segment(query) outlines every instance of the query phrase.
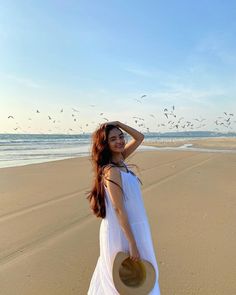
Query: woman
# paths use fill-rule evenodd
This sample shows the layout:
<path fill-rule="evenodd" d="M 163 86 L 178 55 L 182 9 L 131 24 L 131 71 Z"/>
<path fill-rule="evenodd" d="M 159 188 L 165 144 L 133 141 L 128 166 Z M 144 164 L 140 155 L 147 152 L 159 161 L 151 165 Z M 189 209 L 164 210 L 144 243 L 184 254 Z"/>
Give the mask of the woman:
<path fill-rule="evenodd" d="M 100 253 L 89 287 L 87 295 L 117 295 L 119 294 L 114 285 L 112 275 L 112 267 L 115 256 L 119 251 L 128 252 L 132 260 L 145 259 L 152 263 L 156 271 L 156 281 L 153 289 L 149 295 L 159 295 L 160 293 L 158 282 L 158 269 L 148 220 L 142 197 L 139 178 L 128 168 L 124 161 L 130 154 L 134 152 L 144 139 L 144 135 L 136 130 L 118 121 L 104 123 L 93 133 L 92 140 L 92 162 L 95 174 L 95 180 L 93 189 L 89 193 L 87 197 L 89 201 L 91 210 L 96 216 L 102 218 L 99 235 Z M 125 143 L 124 134 L 121 129 L 125 131 L 134 138 L 128 144 Z"/>

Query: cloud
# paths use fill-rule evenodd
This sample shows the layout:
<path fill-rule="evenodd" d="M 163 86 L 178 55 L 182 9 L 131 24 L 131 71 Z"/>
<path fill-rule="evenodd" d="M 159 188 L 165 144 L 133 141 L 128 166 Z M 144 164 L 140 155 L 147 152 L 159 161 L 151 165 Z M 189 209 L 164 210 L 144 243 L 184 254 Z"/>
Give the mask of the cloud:
<path fill-rule="evenodd" d="M 124 70 L 135 75 L 144 77 L 155 78 L 156 76 L 156 74 L 150 71 L 149 71 L 143 69 L 130 66 L 128 66 L 123 68 Z"/>
<path fill-rule="evenodd" d="M 42 86 L 33 80 L 28 78 L 20 77 L 14 76 L 16 75 L 8 74 L 4 74 L 4 77 L 13 81 L 27 87 L 34 88 L 41 88 Z"/>
<path fill-rule="evenodd" d="M 178 103 L 179 105 L 183 104 L 184 106 L 187 102 L 188 105 L 192 103 L 197 104 L 204 106 L 214 106 L 216 103 L 216 99 L 220 97 L 224 97 L 225 93 L 223 89 L 218 88 L 214 89 L 199 89 L 192 87 L 188 85 L 181 84 L 170 82 L 172 83 L 167 83 L 165 84 L 168 89 L 164 91 L 160 91 L 154 92 L 150 95 L 153 98 L 157 98 L 164 102 Z"/>
<path fill-rule="evenodd" d="M 196 54 L 208 54 L 217 58 L 223 63 L 232 66 L 236 64 L 235 48 L 234 37 L 231 33 L 232 32 L 212 32 L 206 36 L 201 40 L 199 42 L 196 46 L 195 51 Z"/>

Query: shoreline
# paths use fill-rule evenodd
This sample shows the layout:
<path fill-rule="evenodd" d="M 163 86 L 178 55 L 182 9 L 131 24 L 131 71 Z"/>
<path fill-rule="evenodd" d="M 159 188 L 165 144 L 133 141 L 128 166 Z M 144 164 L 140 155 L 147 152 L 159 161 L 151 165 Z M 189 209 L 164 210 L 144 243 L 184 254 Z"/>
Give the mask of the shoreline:
<path fill-rule="evenodd" d="M 196 139 L 198 140 L 193 139 L 189 140 L 170 141 L 156 142 L 158 141 L 153 142 L 144 140 L 140 146 L 137 150 L 137 152 L 152 151 L 152 150 L 165 151 L 177 151 L 181 150 L 184 151 L 207 152 L 207 153 L 212 152 L 217 152 L 222 153 L 226 152 L 232 153 L 236 152 L 236 138 L 230 138 L 224 137 L 226 138 L 210 138 Z M 18 162 L 17 161 L 9 164 L 9 160 L 7 166 L 0 166 L 0 169 L 15 167 L 27 166 L 28 165 L 44 163 L 64 160 L 69 159 L 81 158 L 89 156 L 89 152 L 83 154 L 70 157 L 62 157 L 50 159 L 45 159 L 35 160 L 37 159 L 30 160 L 30 163 L 24 163 L 24 159 L 21 163 L 15 164 Z"/>
<path fill-rule="evenodd" d="M 218 150 L 216 149 L 227 150 L 235 150 L 236 152 L 236 138 L 230 138 L 224 137 L 226 138 L 210 138 L 204 139 L 206 138 L 199 139 L 195 139 L 179 141 L 173 141 L 167 142 L 169 141 L 157 142 L 145 141 L 141 144 L 144 144 L 148 146 L 159 147 L 178 147 L 182 146 L 186 144 L 192 144 L 192 147 L 197 148 L 208 148 Z"/>

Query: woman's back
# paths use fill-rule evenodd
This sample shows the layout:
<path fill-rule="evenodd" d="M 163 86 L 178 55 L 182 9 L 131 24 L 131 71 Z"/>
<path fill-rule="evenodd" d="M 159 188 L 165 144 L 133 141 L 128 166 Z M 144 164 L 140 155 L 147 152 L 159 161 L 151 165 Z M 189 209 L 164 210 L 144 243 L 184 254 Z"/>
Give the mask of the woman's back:
<path fill-rule="evenodd" d="M 132 171 L 128 170 L 127 166 L 125 165 L 128 171 L 128 172 L 121 170 L 120 171 L 121 180 L 122 186 L 124 193 L 123 199 L 125 208 L 129 219 L 130 224 L 142 222 L 147 222 L 147 216 L 143 201 L 141 189 L 139 181 L 136 175 Z M 106 195 L 105 193 L 106 214 L 106 218 L 109 223 L 109 219 L 114 217 L 115 212 L 111 201 L 111 197 L 109 192 L 106 186 L 104 185 Z"/>

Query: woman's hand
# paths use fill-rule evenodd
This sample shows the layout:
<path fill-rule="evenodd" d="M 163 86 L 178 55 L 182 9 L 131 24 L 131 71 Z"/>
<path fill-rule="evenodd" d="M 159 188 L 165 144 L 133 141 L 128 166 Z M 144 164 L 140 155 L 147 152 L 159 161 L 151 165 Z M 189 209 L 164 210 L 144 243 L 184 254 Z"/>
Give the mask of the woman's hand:
<path fill-rule="evenodd" d="M 140 260 L 140 254 L 138 249 L 136 243 L 129 243 L 129 249 L 130 259 L 134 261 L 136 261 Z"/>
<path fill-rule="evenodd" d="M 119 121 L 112 121 L 104 123 L 105 127 L 108 125 L 120 126 L 119 125 Z"/>

